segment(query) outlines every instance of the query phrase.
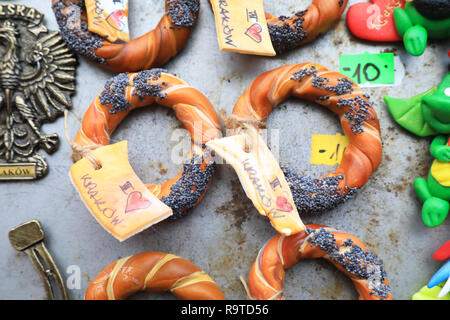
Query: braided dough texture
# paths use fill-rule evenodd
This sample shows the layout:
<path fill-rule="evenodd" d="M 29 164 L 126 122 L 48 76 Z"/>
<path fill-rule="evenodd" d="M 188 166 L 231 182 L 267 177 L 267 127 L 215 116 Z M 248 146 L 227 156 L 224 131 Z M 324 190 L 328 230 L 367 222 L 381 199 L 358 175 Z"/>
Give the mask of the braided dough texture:
<path fill-rule="evenodd" d="M 136 292 L 141 291 L 151 291 L 155 292 L 164 291 L 169 291 L 180 299 L 188 300 L 224 300 L 225 298 L 218 286 L 210 277 L 197 266 L 187 260 L 174 255 L 160 252 L 146 252 L 124 258 L 112 263 L 99 273 L 97 277 L 93 280 L 87 289 L 85 296 L 85 300 L 121 300 L 126 298 Z"/>
<path fill-rule="evenodd" d="M 109 144 L 110 136 L 121 122 L 132 110 L 156 103 L 174 110 L 177 117 L 189 132 L 192 138 L 190 159 L 175 177 L 160 184 L 146 184 L 147 188 L 157 197 L 172 209 L 176 218 L 182 216 L 188 210 L 196 206 L 202 199 L 211 181 L 215 166 L 211 156 L 204 144 L 209 141 L 221 137 L 221 129 L 219 120 L 214 108 L 209 101 L 203 94 L 180 79 L 162 69 L 154 69 L 134 73 L 120 74 L 114 77 L 107 82 L 104 89 L 96 97 L 87 110 L 83 118 L 81 126 L 74 140 L 75 144 L 83 146 L 102 145 Z"/>
<path fill-rule="evenodd" d="M 200 0 L 165 0 L 165 13 L 155 28 L 142 36 L 125 43 L 113 43 L 88 30 L 87 22 L 86 9 L 82 0 L 52 0 L 52 6 L 62 35 L 70 48 L 101 66 L 117 73 L 122 72 L 132 72 L 161 66 L 177 54 L 185 45 L 192 29 L 198 18 Z"/>
<path fill-rule="evenodd" d="M 281 299 L 282 297 L 285 275 L 285 271 L 303 259 L 318 258 L 323 258 L 329 261 L 351 279 L 359 294 L 359 299 L 370 300 L 392 299 L 388 279 L 382 263 L 376 255 L 368 251 L 362 242 L 354 235 L 320 225 L 307 225 L 307 231 L 286 237 L 279 234 L 270 240 L 260 251 L 250 271 L 248 282 L 250 296 L 254 299 Z"/>
<path fill-rule="evenodd" d="M 277 17 L 266 12 L 266 17 L 273 46 L 276 52 L 279 54 L 312 41 L 321 34 L 326 32 L 334 26 L 339 20 L 347 5 L 348 0 L 313 0 L 311 5 L 304 11 L 300 11 L 290 17 L 283 16 Z"/>
<path fill-rule="evenodd" d="M 382 147 L 379 121 L 369 97 L 349 78 L 337 72 L 329 71 L 323 66 L 312 63 L 302 63 L 280 67 L 264 73 L 257 77 L 253 81 L 238 100 L 232 112 L 237 117 L 262 121 L 266 120 L 274 107 L 290 97 L 302 98 L 324 106 L 338 116 L 343 130 L 350 143 L 344 152 L 342 160 L 338 168 L 319 179 L 298 176 L 291 168 L 282 167 L 292 191 L 295 203 L 299 212 L 318 212 L 328 210 L 345 201 L 354 193 L 367 182 L 382 160 Z"/>

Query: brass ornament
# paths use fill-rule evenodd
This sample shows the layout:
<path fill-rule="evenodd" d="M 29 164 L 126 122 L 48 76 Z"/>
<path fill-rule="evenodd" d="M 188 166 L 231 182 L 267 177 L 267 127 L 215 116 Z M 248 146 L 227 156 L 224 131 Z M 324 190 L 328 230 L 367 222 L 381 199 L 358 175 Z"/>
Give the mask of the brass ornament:
<path fill-rule="evenodd" d="M 68 300 L 68 295 L 61 275 L 53 259 L 43 242 L 44 238 L 44 232 L 39 220 L 32 220 L 16 227 L 10 230 L 8 235 L 11 244 L 13 248 L 19 251 L 22 251 L 28 255 L 31 260 L 43 283 L 46 293 L 47 300 L 53 300 L 55 295 L 52 286 L 52 280 L 54 280 L 60 291 L 60 297 L 65 300 Z"/>
<path fill-rule="evenodd" d="M 2 4 L 0 8 L 0 180 L 21 180 L 41 178 L 48 172 L 48 166 L 43 157 L 36 151 L 43 148 L 49 155 L 57 150 L 59 143 L 59 138 L 57 134 L 44 134 L 40 128 L 42 123 L 54 121 L 58 117 L 63 115 L 65 109 L 71 107 L 71 96 L 75 91 L 75 77 L 77 61 L 75 55 L 71 52 L 58 32 L 50 31 L 43 24 L 43 14 L 35 9 L 24 5 L 14 4 Z"/>

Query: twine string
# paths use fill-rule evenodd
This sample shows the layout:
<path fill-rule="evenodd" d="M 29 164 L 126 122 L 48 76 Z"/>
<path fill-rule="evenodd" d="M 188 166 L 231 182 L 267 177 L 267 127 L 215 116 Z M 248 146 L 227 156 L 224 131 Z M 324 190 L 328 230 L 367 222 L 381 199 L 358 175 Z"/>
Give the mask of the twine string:
<path fill-rule="evenodd" d="M 232 135 L 243 134 L 245 138 L 245 152 L 249 152 L 252 148 L 252 134 L 258 134 L 256 130 L 266 128 L 266 124 L 265 121 L 247 117 L 242 117 L 232 114 L 227 116 L 223 110 L 221 112 L 221 117 L 225 123 L 226 130 L 232 130 Z"/>
<path fill-rule="evenodd" d="M 71 158 L 74 163 L 82 159 L 83 157 L 89 160 L 95 169 L 96 170 L 102 168 L 101 162 L 91 153 L 98 148 L 103 146 L 98 144 L 88 145 L 81 145 L 74 142 L 71 140 L 68 130 L 68 112 L 66 109 L 64 112 L 64 129 L 67 142 L 71 146 L 72 152 Z"/>
<path fill-rule="evenodd" d="M 248 117 L 241 117 L 237 115 L 232 114 L 228 116 L 226 114 L 222 109 L 221 113 L 221 117 L 225 123 L 226 128 L 231 130 L 238 129 L 247 128 L 245 127 L 251 126 L 257 128 L 266 128 L 266 124 L 265 121 L 252 118 Z"/>

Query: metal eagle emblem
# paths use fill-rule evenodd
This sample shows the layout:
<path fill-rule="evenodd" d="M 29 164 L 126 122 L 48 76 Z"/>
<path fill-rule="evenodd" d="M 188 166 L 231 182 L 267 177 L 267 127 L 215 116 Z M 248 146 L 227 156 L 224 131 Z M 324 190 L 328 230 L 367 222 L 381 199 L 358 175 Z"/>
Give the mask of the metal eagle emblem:
<path fill-rule="evenodd" d="M 42 22 L 43 14 L 36 9 L 22 5 L 4 4 L 0 6 L 0 180 L 10 180 L 35 179 L 44 176 L 49 169 L 44 159 L 36 150 L 43 149 L 49 154 L 57 150 L 59 139 L 57 134 L 46 134 L 42 132 L 40 127 L 42 123 L 52 121 L 63 114 L 65 109 L 71 107 L 71 96 L 75 91 L 75 76 L 77 61 L 75 55 L 71 52 L 58 32 L 48 31 Z"/>

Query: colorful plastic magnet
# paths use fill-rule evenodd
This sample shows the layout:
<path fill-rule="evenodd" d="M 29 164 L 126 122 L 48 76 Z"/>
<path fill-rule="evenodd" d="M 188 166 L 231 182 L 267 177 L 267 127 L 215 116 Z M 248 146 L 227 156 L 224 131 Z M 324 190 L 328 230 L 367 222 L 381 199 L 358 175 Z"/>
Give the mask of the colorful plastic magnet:
<path fill-rule="evenodd" d="M 441 290 L 437 298 L 441 298 L 450 292 L 450 261 L 448 261 L 445 265 L 438 270 L 428 283 L 427 286 L 428 288 L 432 288 L 439 285 L 441 283 L 445 281 L 447 281 L 446 283 Z"/>
<path fill-rule="evenodd" d="M 441 298 L 438 298 L 438 294 L 439 295 L 442 288 L 441 286 L 436 286 L 432 288 L 427 288 L 429 287 L 425 286 L 420 289 L 420 291 L 416 293 L 412 296 L 412 300 L 450 300 L 450 294 L 445 295 Z"/>
<path fill-rule="evenodd" d="M 437 88 L 433 88 L 424 93 L 408 99 L 399 99 L 388 97 L 383 97 L 395 121 L 403 127 L 413 133 L 421 137 L 442 134 L 450 135 L 450 71 L 444 78 Z M 446 218 L 449 213 L 450 207 L 450 144 L 448 136 L 440 135 L 435 138 L 431 144 L 430 148 L 430 152 L 435 159 L 430 170 L 427 180 L 421 177 L 416 179 L 414 182 L 415 191 L 419 199 L 423 203 L 422 214 L 422 219 L 425 225 L 429 227 L 435 227 L 440 225 Z"/>
<path fill-rule="evenodd" d="M 450 259 L 450 241 L 448 241 L 442 245 L 433 255 L 433 259 L 437 260 L 438 261 L 442 261 L 448 259 Z"/>
<path fill-rule="evenodd" d="M 347 18 L 347 24 L 352 34 L 357 37 L 366 40 L 381 42 L 390 42 L 401 41 L 402 39 L 397 32 L 394 20 L 393 12 L 395 8 L 405 8 L 405 0 L 371 0 L 371 2 L 362 2 L 351 6 L 348 11 Z"/>
<path fill-rule="evenodd" d="M 444 39 L 450 37 L 450 1 L 434 0 L 428 0 L 424 6 L 424 1 L 416 0 L 414 1 L 405 3 L 405 9 L 399 8 L 394 9 L 394 19 L 396 28 L 399 35 L 403 40 L 406 51 L 413 56 L 419 56 L 423 54 L 426 48 L 427 38 L 436 39 Z M 433 13 L 432 18 L 430 18 L 430 8 L 433 6 L 440 9 L 431 10 Z"/>

